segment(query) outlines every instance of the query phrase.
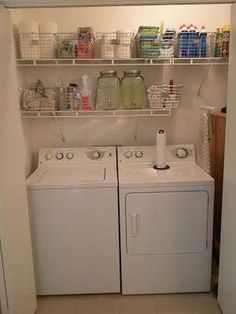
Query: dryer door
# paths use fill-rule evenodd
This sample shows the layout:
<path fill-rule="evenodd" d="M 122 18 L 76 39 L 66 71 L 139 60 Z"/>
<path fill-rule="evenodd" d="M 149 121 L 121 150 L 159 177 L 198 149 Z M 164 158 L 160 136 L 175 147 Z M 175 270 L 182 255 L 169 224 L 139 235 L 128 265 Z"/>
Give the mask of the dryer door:
<path fill-rule="evenodd" d="M 204 253 L 207 248 L 208 202 L 208 193 L 205 191 L 181 191 L 176 192 L 164 192 L 132 193 L 126 195 L 126 218 L 127 240 L 127 252 L 131 255 L 171 254 L 200 253 Z"/>

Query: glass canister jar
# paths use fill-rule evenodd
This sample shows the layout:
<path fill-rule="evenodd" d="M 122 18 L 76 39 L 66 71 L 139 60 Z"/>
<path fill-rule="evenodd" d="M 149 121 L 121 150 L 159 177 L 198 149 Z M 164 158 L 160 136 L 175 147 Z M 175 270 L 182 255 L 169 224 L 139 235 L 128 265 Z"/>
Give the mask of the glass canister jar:
<path fill-rule="evenodd" d="M 144 109 L 148 107 L 147 99 L 146 90 L 144 82 L 144 78 L 141 76 L 141 72 L 136 70 L 132 70 L 128 71 L 125 71 L 124 74 L 123 78 L 121 80 L 122 105 L 123 109 Z"/>
<path fill-rule="evenodd" d="M 121 101 L 120 84 L 120 80 L 117 76 L 117 72 L 115 71 L 102 71 L 101 73 L 100 71 L 100 76 L 97 81 L 96 103 L 96 110 L 112 110 L 119 109 L 120 107 Z"/>

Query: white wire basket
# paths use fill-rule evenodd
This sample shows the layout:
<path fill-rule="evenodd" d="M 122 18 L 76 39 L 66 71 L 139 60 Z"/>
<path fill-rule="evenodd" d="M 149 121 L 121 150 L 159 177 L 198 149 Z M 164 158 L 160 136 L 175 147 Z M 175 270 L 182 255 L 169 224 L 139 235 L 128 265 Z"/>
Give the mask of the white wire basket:
<path fill-rule="evenodd" d="M 185 58 L 221 58 L 228 57 L 229 53 L 229 44 L 230 36 L 229 32 L 220 33 L 214 32 L 208 32 L 204 33 L 198 32 L 189 32 L 187 33 L 178 33 L 177 40 L 177 44 L 176 57 Z"/>
<path fill-rule="evenodd" d="M 90 42 L 90 40 L 86 40 L 80 37 L 78 33 L 19 33 L 19 43 L 18 45 L 21 59 L 33 59 L 37 60 L 44 59 L 73 59 L 92 58 L 94 49 L 94 42 L 93 37 Z"/>
<path fill-rule="evenodd" d="M 101 32 L 96 34 L 96 55 L 98 58 L 107 59 L 129 59 L 133 57 L 134 55 L 135 50 L 134 43 L 134 33 L 128 32 L 119 31 L 115 32 L 110 32 L 112 33 L 105 32 Z"/>
<path fill-rule="evenodd" d="M 183 87 L 183 85 L 161 84 L 154 84 L 150 86 L 149 86 L 147 90 L 147 94 L 150 108 L 155 109 L 165 109 L 163 108 L 172 109 L 178 109 L 180 106 Z"/>
<path fill-rule="evenodd" d="M 38 93 L 35 88 L 22 88 L 20 89 L 21 93 L 21 107 L 23 111 L 55 111 L 59 109 L 59 89 L 57 88 L 44 88 L 43 93 L 43 94 Z"/>
<path fill-rule="evenodd" d="M 161 34 L 159 28 L 150 26 L 151 27 L 145 26 L 141 26 L 138 33 L 136 37 L 138 56 L 141 58 L 170 58 L 174 57 L 175 46 L 176 42 L 176 30 L 169 28 L 166 29 L 165 33 Z"/>
<path fill-rule="evenodd" d="M 19 45 L 20 55 L 21 59 L 40 59 L 41 52 L 40 49 L 40 37 L 39 33 L 20 33 L 19 36 Z"/>

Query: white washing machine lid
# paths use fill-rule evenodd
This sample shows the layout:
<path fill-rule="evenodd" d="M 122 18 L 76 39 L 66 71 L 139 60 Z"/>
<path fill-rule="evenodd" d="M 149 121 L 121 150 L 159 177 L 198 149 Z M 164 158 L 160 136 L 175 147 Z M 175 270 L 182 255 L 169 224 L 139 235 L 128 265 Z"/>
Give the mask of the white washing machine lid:
<path fill-rule="evenodd" d="M 214 179 L 211 177 L 198 166 L 192 162 L 173 163 L 169 163 L 170 168 L 167 170 L 156 170 L 153 168 L 154 164 L 146 163 L 134 164 L 123 166 L 119 168 L 119 182 L 121 187 L 156 187 L 164 186 L 191 185 L 210 185 L 214 184 Z"/>
<path fill-rule="evenodd" d="M 97 188 L 107 186 L 117 186 L 117 177 L 115 171 L 112 171 L 111 167 L 105 164 L 104 165 L 100 164 L 99 165 L 95 164 L 86 165 L 80 164 L 75 165 L 70 165 L 48 166 L 44 166 L 39 168 L 27 179 L 26 183 L 28 189 L 62 188 L 81 187 L 90 188 L 95 187 Z"/>

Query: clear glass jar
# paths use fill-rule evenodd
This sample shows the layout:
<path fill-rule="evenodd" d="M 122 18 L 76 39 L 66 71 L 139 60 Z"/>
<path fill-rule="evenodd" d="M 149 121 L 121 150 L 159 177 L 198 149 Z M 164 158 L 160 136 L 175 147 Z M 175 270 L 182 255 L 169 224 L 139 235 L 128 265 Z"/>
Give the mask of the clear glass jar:
<path fill-rule="evenodd" d="M 120 84 L 120 80 L 117 76 L 117 72 L 115 71 L 102 71 L 101 73 L 100 71 L 100 76 L 97 81 L 96 103 L 96 110 L 112 110 L 119 109 L 120 107 L 121 101 Z"/>
<path fill-rule="evenodd" d="M 123 78 L 121 80 L 121 86 L 122 104 L 122 108 L 125 109 L 144 109 L 148 107 L 147 99 L 146 90 L 144 82 L 144 78 L 141 76 L 141 72 L 136 70 L 133 70 L 129 71 L 125 71 L 124 74 Z"/>

